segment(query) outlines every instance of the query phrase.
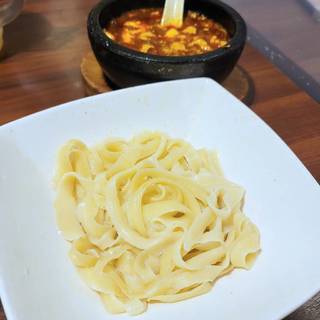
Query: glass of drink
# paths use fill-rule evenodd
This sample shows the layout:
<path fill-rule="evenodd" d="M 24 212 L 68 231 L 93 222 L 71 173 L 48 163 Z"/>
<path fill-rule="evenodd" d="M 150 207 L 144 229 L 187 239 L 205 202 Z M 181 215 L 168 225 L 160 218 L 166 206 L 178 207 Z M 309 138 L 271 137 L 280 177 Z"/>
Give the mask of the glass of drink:
<path fill-rule="evenodd" d="M 2 49 L 3 45 L 3 27 L 10 22 L 15 19 L 20 12 L 21 12 L 23 5 L 23 0 L 0 0 L 0 50 Z"/>

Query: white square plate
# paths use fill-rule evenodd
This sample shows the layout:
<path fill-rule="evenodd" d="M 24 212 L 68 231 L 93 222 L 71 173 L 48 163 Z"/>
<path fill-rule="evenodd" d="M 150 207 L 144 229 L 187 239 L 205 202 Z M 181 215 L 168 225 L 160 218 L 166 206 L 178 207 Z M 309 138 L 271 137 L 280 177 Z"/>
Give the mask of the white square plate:
<path fill-rule="evenodd" d="M 54 195 L 52 179 L 57 149 L 70 138 L 79 138 L 89 144 L 99 142 L 107 136 L 128 137 L 145 129 L 164 131 L 172 136 L 186 139 L 197 147 L 218 149 L 227 178 L 244 186 L 247 191 L 245 212 L 260 228 L 262 239 L 262 252 L 252 270 L 248 272 L 239 270 L 219 280 L 209 294 L 178 303 L 152 305 L 138 319 L 171 319 L 272 320 L 281 318 L 303 303 L 320 289 L 319 227 L 320 223 L 320 187 L 292 152 L 270 128 L 245 106 L 216 83 L 208 79 L 194 79 L 162 83 L 123 90 L 78 100 L 30 116 L 0 127 L 0 294 L 9 320 L 121 319 L 107 313 L 98 297 L 84 285 L 67 257 L 68 245 L 57 232 L 52 202 Z M 126 316 L 119 316 L 123 319 L 133 319 Z"/>

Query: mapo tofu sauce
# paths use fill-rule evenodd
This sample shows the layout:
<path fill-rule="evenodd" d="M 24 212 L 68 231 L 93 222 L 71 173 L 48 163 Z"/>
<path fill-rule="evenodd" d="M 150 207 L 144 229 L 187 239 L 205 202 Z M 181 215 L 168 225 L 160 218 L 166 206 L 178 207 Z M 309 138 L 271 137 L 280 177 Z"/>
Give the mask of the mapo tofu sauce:
<path fill-rule="evenodd" d="M 179 56 L 200 54 L 209 52 L 227 45 L 230 38 L 226 29 L 220 24 L 197 12 L 188 11 L 181 27 L 177 28 L 173 26 L 161 26 L 161 19 L 163 10 L 159 8 L 145 8 L 143 9 L 138 9 L 126 12 L 120 16 L 110 21 L 104 30 L 107 36 L 116 42 L 131 49 L 145 53 L 166 56 Z"/>

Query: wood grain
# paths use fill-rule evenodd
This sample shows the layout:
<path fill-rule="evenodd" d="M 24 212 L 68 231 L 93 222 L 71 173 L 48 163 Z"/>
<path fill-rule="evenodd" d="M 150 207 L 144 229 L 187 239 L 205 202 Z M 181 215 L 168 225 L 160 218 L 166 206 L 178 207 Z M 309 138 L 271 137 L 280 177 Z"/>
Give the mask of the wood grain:
<path fill-rule="evenodd" d="M 67 1 L 63 0 L 29 0 L 26 4 L 23 12 L 18 19 L 5 28 L 5 44 L 6 56 L 0 63 L 0 125 L 40 110 L 85 96 L 85 87 L 82 81 L 79 67 L 83 53 L 89 48 L 86 32 L 86 17 L 90 9 L 96 1 L 88 0 Z M 247 46 L 240 61 L 241 66 L 245 68 L 254 81 L 256 94 L 252 109 L 277 132 L 297 155 L 318 181 L 320 181 L 320 106 L 305 93 L 299 89 L 285 76 L 260 54 L 251 47 Z M 285 319 L 288 320 L 315 320 L 320 318 L 319 295 Z M 0 320 L 6 319 L 0 306 Z"/>

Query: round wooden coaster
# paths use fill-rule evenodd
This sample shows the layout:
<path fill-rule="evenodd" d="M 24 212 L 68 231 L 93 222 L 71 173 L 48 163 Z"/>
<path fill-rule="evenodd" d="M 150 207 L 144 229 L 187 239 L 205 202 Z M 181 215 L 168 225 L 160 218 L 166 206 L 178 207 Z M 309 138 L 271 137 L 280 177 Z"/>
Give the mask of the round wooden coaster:
<path fill-rule="evenodd" d="M 86 87 L 86 94 L 89 95 L 94 95 L 94 94 L 107 92 L 115 89 L 106 79 L 103 74 L 102 70 L 95 57 L 93 52 L 88 52 L 83 58 L 81 64 L 81 71 Z M 254 94 L 254 88 L 253 83 L 250 77 L 244 69 L 239 66 L 236 66 L 233 71 L 230 75 L 222 84 L 222 86 L 243 102 L 247 104 L 251 104 L 253 100 Z"/>

